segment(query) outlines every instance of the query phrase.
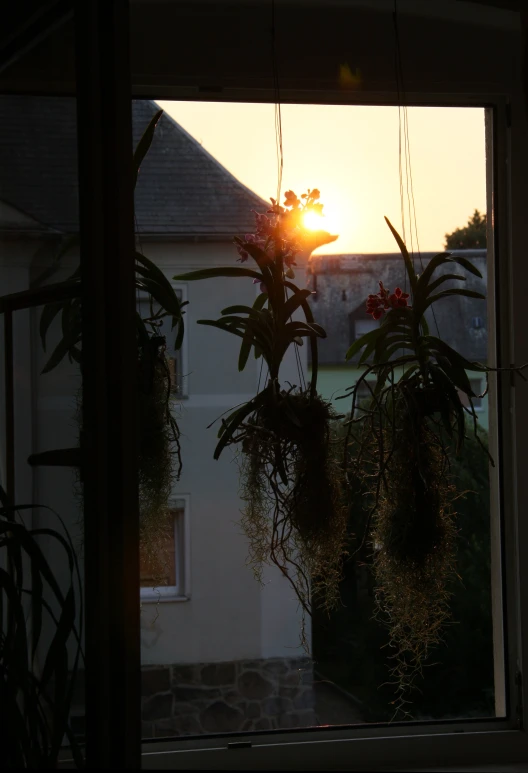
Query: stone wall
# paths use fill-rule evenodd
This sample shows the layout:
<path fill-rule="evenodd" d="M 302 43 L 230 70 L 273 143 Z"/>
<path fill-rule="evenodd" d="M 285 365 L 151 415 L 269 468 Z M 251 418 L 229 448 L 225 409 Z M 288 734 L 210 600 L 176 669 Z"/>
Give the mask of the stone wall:
<path fill-rule="evenodd" d="M 142 670 L 142 738 L 193 735 L 301 727 L 315 724 L 312 662 L 307 658 L 289 659 L 278 658 L 274 659 L 213 663 L 201 663 L 189 665 L 145 666 Z"/>

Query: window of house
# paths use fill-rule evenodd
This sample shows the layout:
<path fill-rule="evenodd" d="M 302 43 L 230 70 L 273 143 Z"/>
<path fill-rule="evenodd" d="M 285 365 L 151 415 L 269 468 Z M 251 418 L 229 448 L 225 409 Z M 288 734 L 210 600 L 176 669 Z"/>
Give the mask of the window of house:
<path fill-rule="evenodd" d="M 147 601 L 168 600 L 176 598 L 188 598 L 190 592 L 189 581 L 189 504 L 187 499 L 176 499 L 171 502 L 169 509 L 166 528 L 160 536 L 156 549 L 148 553 L 145 548 L 140 546 L 140 573 L 141 601 Z"/>
<path fill-rule="evenodd" d="M 370 317 L 365 319 L 351 318 L 351 343 L 366 334 L 378 328 L 380 324 L 378 320 L 375 320 Z"/>

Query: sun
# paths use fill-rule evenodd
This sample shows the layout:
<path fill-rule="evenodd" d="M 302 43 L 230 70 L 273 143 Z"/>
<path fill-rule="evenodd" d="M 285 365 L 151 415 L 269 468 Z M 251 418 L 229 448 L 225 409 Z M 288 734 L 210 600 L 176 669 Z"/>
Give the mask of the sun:
<path fill-rule="evenodd" d="M 337 233 L 338 225 L 338 218 L 336 212 L 332 209 L 323 215 L 313 211 L 308 211 L 303 214 L 303 227 L 310 231 L 325 231 L 333 233 Z"/>
<path fill-rule="evenodd" d="M 320 230 L 327 230 L 328 226 L 325 217 L 317 213 L 312 211 L 307 211 L 303 216 L 303 224 L 306 229 L 315 231 Z"/>

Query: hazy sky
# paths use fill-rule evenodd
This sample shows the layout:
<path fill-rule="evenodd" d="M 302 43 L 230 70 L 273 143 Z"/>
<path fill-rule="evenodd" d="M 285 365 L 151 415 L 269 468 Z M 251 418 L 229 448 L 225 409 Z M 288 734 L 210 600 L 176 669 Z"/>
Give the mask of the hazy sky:
<path fill-rule="evenodd" d="M 284 164 L 282 193 L 291 188 L 299 195 L 308 188 L 319 188 L 331 232 L 340 234 L 338 241 L 319 250 L 325 253 L 359 253 L 396 251 L 397 247 L 383 219 L 385 214 L 401 233 L 399 166 L 398 107 L 282 105 L 282 122 Z M 484 112 L 483 108 L 433 108 L 415 107 L 408 109 L 410 155 L 419 244 L 422 251 L 443 249 L 445 233 L 465 224 L 475 208 L 486 211 Z M 160 101 L 160 105 L 232 173 L 242 182 L 265 199 L 276 196 L 277 176 L 274 105 Z M 406 224 L 408 230 L 406 182 L 404 177 Z"/>

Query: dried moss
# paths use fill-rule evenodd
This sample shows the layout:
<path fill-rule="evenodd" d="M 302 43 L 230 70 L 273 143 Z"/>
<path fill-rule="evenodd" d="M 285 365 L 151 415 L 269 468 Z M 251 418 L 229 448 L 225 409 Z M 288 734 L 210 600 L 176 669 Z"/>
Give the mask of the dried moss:
<path fill-rule="evenodd" d="M 343 489 L 344 477 L 338 459 L 339 448 L 332 427 L 335 416 L 331 405 L 319 397 L 312 399 L 307 392 L 281 393 L 279 400 L 268 404 L 251 418 L 245 426 L 240 464 L 241 497 L 245 504 L 241 523 L 249 542 L 249 562 L 260 580 L 263 564 L 275 564 L 289 580 L 304 611 L 310 614 L 313 603 L 328 610 L 338 603 L 338 587 L 342 574 L 342 565 L 347 539 L 347 508 Z"/>
<path fill-rule="evenodd" d="M 399 417 L 394 434 L 385 431 L 385 466 L 383 481 L 374 514 L 371 538 L 374 553 L 373 568 L 376 584 L 377 617 L 388 626 L 392 651 L 391 675 L 398 693 L 397 708 L 402 710 L 432 648 L 441 641 L 442 629 L 450 616 L 450 582 L 456 575 L 456 533 L 454 503 L 457 493 L 450 480 L 446 451 L 428 419 L 404 414 Z"/>

